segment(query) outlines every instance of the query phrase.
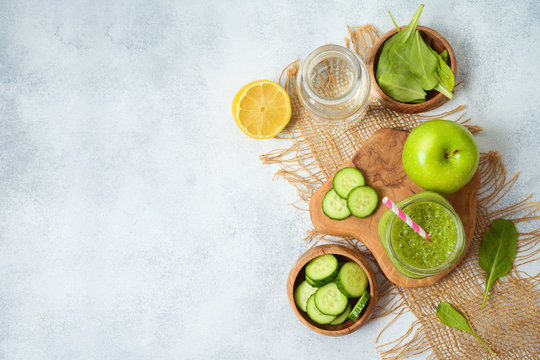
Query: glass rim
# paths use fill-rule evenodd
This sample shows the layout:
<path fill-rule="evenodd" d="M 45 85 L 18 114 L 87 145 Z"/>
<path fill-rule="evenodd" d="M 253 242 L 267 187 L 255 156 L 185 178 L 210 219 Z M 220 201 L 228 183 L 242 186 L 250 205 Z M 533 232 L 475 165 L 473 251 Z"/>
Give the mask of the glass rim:
<path fill-rule="evenodd" d="M 342 46 L 333 44 L 328 44 L 317 48 L 310 53 L 303 62 L 307 65 L 302 67 L 302 77 L 309 80 L 315 66 L 330 56 L 335 56 L 346 60 L 353 73 L 352 83 L 348 90 L 339 97 L 331 98 L 320 96 L 313 87 L 311 81 L 307 81 L 308 85 L 306 89 L 310 97 L 314 98 L 320 103 L 327 105 L 336 105 L 341 103 L 350 99 L 359 88 L 361 80 L 363 76 L 361 62 L 355 53 Z"/>
<path fill-rule="evenodd" d="M 387 244 L 388 250 L 395 261 L 405 270 L 416 275 L 427 276 L 436 274 L 444 270 L 453 264 L 463 253 L 466 241 L 466 236 L 463 225 L 459 216 L 450 204 L 432 195 L 426 195 L 427 197 L 423 197 L 409 199 L 399 206 L 405 211 L 406 207 L 413 203 L 430 202 L 435 202 L 445 208 L 449 213 L 456 227 L 456 242 L 452 254 L 447 257 L 442 263 L 434 267 L 428 268 L 420 268 L 410 264 L 400 257 L 395 252 L 391 238 L 393 224 L 399 218 L 393 213 L 388 222 L 386 228 L 386 235 L 388 239 Z"/>
<path fill-rule="evenodd" d="M 353 52 L 349 49 L 340 45 L 328 44 L 319 47 L 312 51 L 302 62 L 300 66 L 300 70 L 296 80 L 299 98 L 304 107 L 311 113 L 323 119 L 331 118 L 336 120 L 350 117 L 363 109 L 367 104 L 370 92 L 371 84 L 367 68 L 361 59 Z M 353 83 L 349 89 L 342 95 L 338 97 L 330 99 L 319 95 L 313 88 L 309 80 L 310 71 L 314 66 L 325 58 L 332 54 L 340 57 L 348 62 L 353 72 Z M 333 115 L 329 115 L 321 111 L 313 104 L 318 104 L 324 106 L 335 106 L 344 103 L 353 99 L 363 88 L 364 92 L 363 97 L 356 108 Z M 314 100 L 312 105 L 307 99 Z"/>

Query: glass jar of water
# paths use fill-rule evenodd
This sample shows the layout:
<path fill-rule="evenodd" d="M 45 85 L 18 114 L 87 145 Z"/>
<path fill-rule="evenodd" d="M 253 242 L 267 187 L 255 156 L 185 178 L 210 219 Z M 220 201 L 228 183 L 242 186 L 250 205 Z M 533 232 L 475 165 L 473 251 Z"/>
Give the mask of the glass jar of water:
<path fill-rule="evenodd" d="M 301 64 L 296 80 L 297 92 L 300 101 L 311 117 L 321 126 L 331 129 L 346 129 L 358 123 L 364 116 L 368 105 L 370 89 L 370 78 L 366 66 L 355 53 L 344 47 L 337 45 L 324 45 L 311 52 Z"/>

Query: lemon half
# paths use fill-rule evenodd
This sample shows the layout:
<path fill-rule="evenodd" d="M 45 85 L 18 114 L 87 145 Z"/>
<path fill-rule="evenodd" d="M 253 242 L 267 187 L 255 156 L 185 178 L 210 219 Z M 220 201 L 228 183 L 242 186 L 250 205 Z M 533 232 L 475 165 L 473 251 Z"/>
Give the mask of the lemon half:
<path fill-rule="evenodd" d="M 291 116 L 291 107 L 289 97 L 287 93 L 280 85 L 275 82 L 267 80 L 259 80 L 247 84 L 240 89 L 233 100 L 232 109 L 233 116 L 239 128 L 247 135 L 253 138 L 260 139 L 266 139 L 274 137 L 288 124 Z"/>

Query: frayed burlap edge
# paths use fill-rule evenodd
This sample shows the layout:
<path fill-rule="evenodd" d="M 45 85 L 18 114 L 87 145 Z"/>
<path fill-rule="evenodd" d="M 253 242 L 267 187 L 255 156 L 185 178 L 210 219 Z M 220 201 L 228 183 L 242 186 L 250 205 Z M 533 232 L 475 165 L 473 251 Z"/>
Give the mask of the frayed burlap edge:
<path fill-rule="evenodd" d="M 459 106 L 451 110 L 440 114 L 418 115 L 401 114 L 382 108 L 375 98 L 370 97 L 370 112 L 365 116 L 374 120 L 370 126 L 360 125 L 357 129 L 337 135 L 329 133 L 314 124 L 298 103 L 295 86 L 295 78 L 299 63 L 293 62 L 284 69 L 280 79 L 291 98 L 293 112 L 290 123 L 280 137 L 292 140 L 292 146 L 284 149 L 275 150 L 260 157 L 264 164 L 278 164 L 279 168 L 275 175 L 282 177 L 295 187 L 300 199 L 290 205 L 307 212 L 309 201 L 313 194 L 344 161 L 350 158 L 369 136 L 373 132 L 382 127 L 396 127 L 410 130 L 422 122 L 433 119 L 459 116 L 454 120 L 464 124 L 473 134 L 482 131 L 478 126 L 469 124 L 470 119 L 465 117 L 465 106 Z M 395 286 L 383 277 L 379 300 L 373 318 L 393 316 L 374 339 L 376 343 L 382 332 L 392 324 L 398 317 L 407 312 L 413 312 L 418 318 L 400 338 L 376 346 L 383 359 L 401 359 L 428 352 L 427 358 L 449 358 L 447 353 L 437 342 L 431 341 L 435 334 L 427 334 L 424 325 L 422 316 L 410 299 L 409 289 L 405 289 Z M 517 174 L 508 180 L 504 166 L 499 155 L 494 151 L 481 154 L 480 168 L 482 176 L 481 187 L 478 194 L 478 205 L 477 226 L 471 251 L 477 251 L 481 235 L 493 220 L 500 217 L 505 217 L 517 222 L 524 222 L 540 218 L 534 214 L 540 209 L 539 203 L 530 200 L 531 195 L 517 203 L 502 207 L 498 206 L 517 178 Z M 512 272 L 507 276 L 499 280 L 502 286 L 508 283 L 516 284 L 527 283 L 530 296 L 539 297 L 540 274 L 530 275 L 518 269 L 523 265 L 540 259 L 538 245 L 540 241 L 540 227 L 532 231 L 519 234 L 518 249 Z M 345 39 L 346 46 L 353 49 L 365 62 L 371 47 L 381 34 L 377 29 L 370 25 L 348 29 L 350 37 Z M 308 232 L 305 241 L 309 247 L 325 242 L 344 244 L 354 248 L 369 259 L 374 260 L 369 251 L 357 240 L 352 238 L 329 236 L 312 230 Z M 466 335 L 447 330 L 451 337 L 443 340 L 443 344 L 453 348 Z M 510 349 L 507 355 L 514 357 L 523 357 L 531 353 L 524 353 L 519 349 Z M 321 150 L 317 145 L 317 136 L 331 147 Z M 343 149 L 335 141 L 344 141 L 354 145 Z M 324 156 L 325 152 L 333 154 L 329 158 Z M 472 352 L 476 352 L 473 344 Z M 384 121 L 390 119 L 390 124 Z"/>

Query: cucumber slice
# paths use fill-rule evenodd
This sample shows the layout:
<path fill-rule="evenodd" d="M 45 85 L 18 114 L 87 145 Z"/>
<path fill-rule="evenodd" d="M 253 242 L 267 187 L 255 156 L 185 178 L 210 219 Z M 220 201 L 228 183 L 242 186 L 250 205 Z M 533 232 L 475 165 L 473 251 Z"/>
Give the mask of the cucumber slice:
<path fill-rule="evenodd" d="M 347 205 L 347 200 L 343 199 L 336 193 L 334 189 L 330 189 L 325 195 L 322 201 L 322 208 L 325 215 L 332 219 L 339 220 L 349 217 L 351 213 Z"/>
<path fill-rule="evenodd" d="M 320 286 L 317 286 L 315 282 L 312 280 L 306 275 L 305 278 L 306 282 L 313 287 L 317 288 Z"/>
<path fill-rule="evenodd" d="M 333 321 L 336 317 L 337 316 L 334 316 L 326 315 L 320 312 L 315 305 L 315 303 L 314 299 L 315 295 L 311 295 L 308 300 L 306 306 L 306 311 L 309 317 L 315 322 L 319 324 L 328 324 Z"/>
<path fill-rule="evenodd" d="M 337 277 L 335 281 L 340 291 L 346 296 L 350 298 L 357 297 L 361 296 L 367 288 L 368 282 L 367 276 L 361 266 L 354 262 L 347 262 L 341 267 Z"/>
<path fill-rule="evenodd" d="M 356 187 L 365 185 L 365 180 L 362 173 L 356 168 L 352 167 L 348 167 L 340 170 L 334 175 L 333 182 L 333 187 L 339 196 L 345 199 L 347 198 L 351 190 Z"/>
<path fill-rule="evenodd" d="M 339 269 L 338 264 L 338 259 L 333 255 L 329 254 L 325 254 L 317 257 L 313 259 L 306 265 L 305 272 L 306 276 L 316 287 L 320 287 L 334 280 L 337 275 Z"/>
<path fill-rule="evenodd" d="M 369 291 L 365 291 L 361 298 L 360 298 L 348 317 L 349 320 L 354 321 L 356 320 L 363 310 L 368 302 L 370 297 Z"/>
<path fill-rule="evenodd" d="M 346 321 L 350 313 L 352 308 L 350 304 L 349 302 L 344 312 L 336 317 L 331 323 L 328 324 L 332 325 L 339 325 Z"/>
<path fill-rule="evenodd" d="M 313 287 L 317 288 L 321 287 L 325 285 L 329 282 L 335 280 L 335 276 L 333 276 L 321 281 L 316 281 L 306 276 L 306 281 Z M 337 277 L 337 274 L 336 275 Z"/>
<path fill-rule="evenodd" d="M 311 286 L 308 282 L 304 280 L 303 282 L 298 285 L 294 291 L 294 299 L 296 304 L 301 310 L 305 312 L 308 299 L 312 295 L 317 291 L 317 288 Z"/>
<path fill-rule="evenodd" d="M 318 289 L 314 296 L 315 304 L 318 310 L 324 314 L 328 315 L 332 315 L 336 316 L 341 314 L 346 309 L 348 302 L 348 298 L 340 292 L 335 283 L 332 282 Z"/>
<path fill-rule="evenodd" d="M 353 215 L 362 218 L 371 215 L 376 208 L 378 204 L 378 196 L 376 192 L 373 188 L 366 186 L 361 186 L 353 189 L 349 194 L 347 201 L 347 206 L 352 214 Z"/>

